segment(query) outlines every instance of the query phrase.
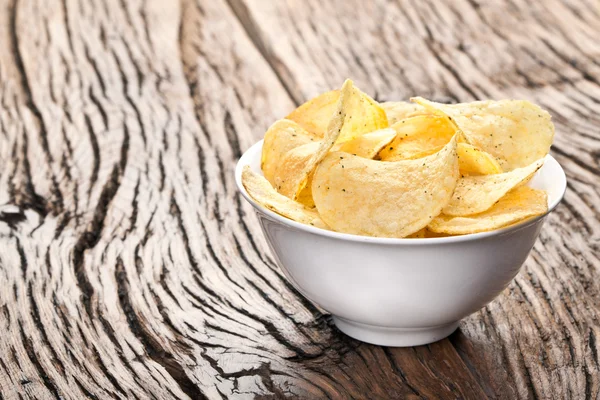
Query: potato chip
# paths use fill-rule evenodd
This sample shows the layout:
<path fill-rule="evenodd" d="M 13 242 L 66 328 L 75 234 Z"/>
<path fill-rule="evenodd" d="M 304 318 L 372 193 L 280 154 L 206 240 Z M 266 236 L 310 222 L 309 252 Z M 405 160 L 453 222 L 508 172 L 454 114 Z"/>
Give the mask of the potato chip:
<path fill-rule="evenodd" d="M 377 102 L 354 86 L 350 80 L 350 91 L 347 98 L 345 110 L 346 112 L 346 118 L 343 125 L 342 130 L 337 141 L 341 143 L 355 138 L 363 134 L 385 128 L 389 126 L 385 112 Z"/>
<path fill-rule="evenodd" d="M 452 236 L 444 233 L 442 233 L 434 232 L 427 228 L 425 228 L 425 238 L 434 238 L 445 237 Z"/>
<path fill-rule="evenodd" d="M 284 156 L 274 175 L 274 186 L 278 192 L 295 201 L 306 184 L 309 176 L 317 165 L 329 151 L 334 144 L 338 139 L 346 123 L 346 116 L 348 111 L 354 111 L 356 91 L 351 80 L 346 80 L 343 85 L 336 109 L 332 115 L 325 137 L 319 142 L 308 143 L 302 146 L 297 147 L 287 152 Z"/>
<path fill-rule="evenodd" d="M 554 127 L 552 123 L 550 114 L 538 106 L 527 101 L 521 100 L 483 101 L 450 105 L 432 102 L 420 97 L 410 99 L 434 111 L 450 116 L 467 137 L 469 143 L 489 153 L 496 158 L 505 171 L 526 166 L 543 157 L 549 152 L 554 136 Z"/>
<path fill-rule="evenodd" d="M 391 128 L 388 128 L 364 134 L 353 139 L 342 143 L 336 143 L 330 151 L 340 151 L 352 154 L 360 157 L 372 159 L 386 146 L 396 137 L 396 131 Z"/>
<path fill-rule="evenodd" d="M 253 172 L 247 165 L 242 172 L 242 182 L 249 195 L 256 201 L 263 206 L 283 216 L 298 222 L 325 229 L 329 229 L 321 219 L 316 211 L 307 209 L 302 205 L 276 192 L 269 182 L 263 177 Z"/>
<path fill-rule="evenodd" d="M 503 172 L 501 167 L 494 157 L 488 153 L 476 147 L 466 143 L 458 143 L 457 150 L 459 161 L 459 168 L 461 176 L 485 175 L 502 173 Z"/>
<path fill-rule="evenodd" d="M 346 142 L 335 144 L 331 151 L 343 151 L 357 156 L 371 159 L 375 157 L 383 147 L 387 145 L 396 136 L 396 132 L 390 128 L 384 129 L 362 135 Z M 314 208 L 315 206 L 312 196 L 312 173 L 308 179 L 306 185 L 299 195 L 297 201 L 310 208 Z"/>
<path fill-rule="evenodd" d="M 318 139 L 315 135 L 307 131 L 295 122 L 287 119 L 277 121 L 269 128 L 265 134 L 261 158 L 261 168 L 265 177 L 270 183 L 274 184 L 274 176 L 280 162 L 284 154 L 290 150 L 305 144 L 313 142 Z"/>
<path fill-rule="evenodd" d="M 432 113 L 428 109 L 420 105 L 415 103 L 406 102 L 400 101 L 402 102 L 385 102 L 380 104 L 384 110 L 386 114 L 389 124 L 391 125 L 401 120 L 412 117 L 420 115 L 427 115 Z"/>
<path fill-rule="evenodd" d="M 547 196 L 544 191 L 533 189 L 526 186 L 522 186 L 513 190 L 507 194 L 491 208 L 481 213 L 469 216 L 457 217 L 448 216 L 443 214 L 437 217 L 429 224 L 428 229 L 435 232 L 447 234 L 458 235 L 489 231 L 508 226 L 545 213 L 548 209 Z"/>
<path fill-rule="evenodd" d="M 407 238 L 425 238 L 426 236 L 427 229 L 425 228 L 423 228 L 418 231 L 414 233 L 407 236 Z"/>
<path fill-rule="evenodd" d="M 422 115 L 405 119 L 398 122 L 391 126 L 397 133 L 396 138 L 379 153 L 379 158 L 383 161 L 396 161 L 408 159 L 420 158 L 440 151 L 449 141 L 453 137 L 457 130 L 455 126 L 446 116 L 430 115 Z"/>
<path fill-rule="evenodd" d="M 343 124 L 342 130 L 337 141 L 342 142 L 352 139 L 363 134 L 385 128 L 389 126 L 385 112 L 377 102 L 354 86 L 350 80 L 346 80 L 351 85 L 348 89 L 345 108 L 347 117 Z M 341 91 L 332 91 L 319 96 L 303 104 L 286 118 L 295 121 L 309 131 L 323 138 L 332 116 L 336 110 Z"/>
<path fill-rule="evenodd" d="M 312 182 L 313 174 L 310 174 L 306 185 L 302 190 L 299 195 L 296 201 L 297 201 L 302 204 L 306 207 L 311 209 L 316 207 L 315 206 L 314 201 L 312 195 Z"/>
<path fill-rule="evenodd" d="M 306 171 L 310 174 L 315 165 L 311 161 L 315 153 L 323 146 L 323 141 L 309 143 L 295 148 L 285 153 L 279 162 L 275 171 L 273 185 L 277 191 L 295 200 L 294 196 L 299 185 L 305 186 L 301 183 L 301 179 L 308 179 L 304 174 Z"/>
<path fill-rule="evenodd" d="M 407 160 L 392 162 L 384 162 L 366 159 L 343 152 L 332 152 L 327 155 L 316 169 L 312 184 L 313 198 L 320 216 L 326 224 L 336 231 L 362 235 L 381 237 L 404 237 L 414 233 L 425 227 L 441 210 L 451 197 L 459 176 L 456 149 L 457 137 L 455 137 L 438 153 L 416 160 Z"/>
<path fill-rule="evenodd" d="M 340 96 L 340 90 L 334 90 L 322 94 L 306 102 L 290 113 L 286 118 L 296 122 L 308 131 L 321 138 L 325 135 L 328 125 L 335 110 Z"/>
<path fill-rule="evenodd" d="M 483 212 L 490 208 L 508 192 L 514 188 L 528 181 L 533 175 L 543 164 L 544 160 L 542 159 L 526 167 L 515 169 L 509 172 L 491 175 L 473 176 L 469 176 L 460 178 L 457 185 L 451 200 L 443 209 L 443 213 L 449 216 L 462 216 L 475 214 Z"/>

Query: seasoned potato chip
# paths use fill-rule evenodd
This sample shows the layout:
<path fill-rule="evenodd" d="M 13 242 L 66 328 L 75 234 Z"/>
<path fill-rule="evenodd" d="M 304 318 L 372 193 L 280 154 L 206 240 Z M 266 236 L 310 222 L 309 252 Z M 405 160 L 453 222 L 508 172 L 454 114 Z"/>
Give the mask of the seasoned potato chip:
<path fill-rule="evenodd" d="M 406 160 L 394 162 L 384 162 L 366 159 L 343 152 L 332 152 L 327 155 L 316 169 L 312 185 L 313 196 L 318 212 L 327 225 L 335 231 L 381 237 L 405 237 L 423 228 L 438 214 L 451 197 L 459 176 L 456 149 L 457 137 L 454 137 L 440 152 L 417 160 Z"/>
<path fill-rule="evenodd" d="M 456 235 L 468 234 L 493 230 L 508 226 L 542 214 L 546 212 L 548 207 L 546 192 L 530 188 L 526 186 L 522 186 L 511 191 L 502 198 L 492 207 L 486 211 L 478 214 L 460 217 L 455 217 L 444 215 L 443 214 L 433 219 L 429 225 L 428 229 L 435 232 Z"/>
<path fill-rule="evenodd" d="M 379 153 L 379 158 L 383 161 L 395 161 L 409 159 L 420 158 L 437 152 L 449 142 L 456 132 L 457 128 L 446 116 L 432 115 L 422 115 L 409 118 L 399 121 L 390 127 L 395 130 L 397 134 L 394 140 Z"/>
<path fill-rule="evenodd" d="M 346 115 L 341 132 L 337 141 L 341 143 L 355 138 L 363 134 L 385 128 L 389 126 L 385 112 L 377 102 L 354 86 L 350 80 L 350 87 L 347 96 L 345 109 Z"/>
<path fill-rule="evenodd" d="M 445 237 L 452 236 L 444 233 L 442 233 L 434 232 L 427 228 L 425 228 L 425 238 L 434 238 Z"/>
<path fill-rule="evenodd" d="M 328 125 L 337 106 L 340 95 L 340 90 L 334 90 L 322 94 L 306 102 L 290 113 L 286 118 L 296 122 L 308 131 L 321 138 L 325 135 Z"/>
<path fill-rule="evenodd" d="M 275 171 L 273 185 L 277 191 L 295 200 L 298 199 L 293 197 L 297 188 L 301 183 L 303 171 L 310 169 L 309 176 L 315 166 L 311 161 L 314 155 L 323 145 L 323 141 L 309 143 L 295 148 L 285 153 L 279 162 Z M 308 175 L 303 178 L 307 179 Z M 304 188 L 304 183 L 301 187 Z"/>
<path fill-rule="evenodd" d="M 450 105 L 432 102 L 420 97 L 416 97 L 411 100 L 432 110 L 452 117 L 456 124 L 464 133 L 469 143 L 489 153 L 495 157 L 505 171 L 526 166 L 548 154 L 554 135 L 554 127 L 552 123 L 550 114 L 538 106 L 527 101 L 521 100 L 483 101 Z"/>
<path fill-rule="evenodd" d="M 428 109 L 418 104 L 414 103 L 399 101 L 401 102 L 385 102 L 380 104 L 384 110 L 386 114 L 389 124 L 391 125 L 401 120 L 412 117 L 420 115 L 424 115 L 433 114 Z"/>
<path fill-rule="evenodd" d="M 298 222 L 325 229 L 329 229 L 314 210 L 309 210 L 302 205 L 276 192 L 269 182 L 263 177 L 253 172 L 247 165 L 242 172 L 242 183 L 249 194 L 252 198 L 263 206 L 281 215 Z"/>
<path fill-rule="evenodd" d="M 503 173 L 502 169 L 496 159 L 488 153 L 481 150 L 476 147 L 466 143 L 458 143 L 457 150 L 459 161 L 459 169 L 462 176 L 483 175 Z"/>
<path fill-rule="evenodd" d="M 390 128 L 384 129 L 362 135 L 346 142 L 335 144 L 331 151 L 341 151 L 352 154 L 356 156 L 373 159 L 378 154 L 381 149 L 385 146 L 396 136 L 396 132 Z M 297 201 L 310 208 L 316 207 L 315 206 L 312 196 L 312 173 L 309 177 L 306 185 L 299 195 Z"/>
<path fill-rule="evenodd" d="M 388 128 L 364 134 L 348 141 L 334 145 L 331 151 L 340 151 L 352 154 L 361 157 L 372 159 L 386 146 L 396 137 L 396 131 L 391 128 Z"/>
<path fill-rule="evenodd" d="M 425 228 L 423 228 L 418 231 L 414 233 L 407 236 L 407 238 L 424 238 L 426 237 L 427 229 Z"/>
<path fill-rule="evenodd" d="M 356 91 L 351 80 L 346 80 L 343 85 L 336 109 L 332 115 L 325 137 L 319 142 L 309 143 L 291 150 L 286 153 L 276 171 L 274 177 L 274 186 L 278 192 L 295 201 L 306 184 L 309 176 L 317 165 L 330 150 L 341 134 L 346 122 L 346 116 L 348 111 L 355 111 Z"/>
<path fill-rule="evenodd" d="M 342 130 L 337 141 L 342 142 L 352 139 L 363 134 L 385 128 L 389 126 L 385 112 L 377 102 L 354 86 L 351 80 L 346 80 L 350 85 L 347 90 L 345 104 L 345 109 L 347 117 L 343 124 Z M 310 132 L 322 137 L 325 133 L 332 116 L 336 110 L 341 91 L 333 91 L 320 95 L 304 104 L 287 116 L 287 119 L 294 120 Z"/>
<path fill-rule="evenodd" d="M 451 200 L 443 209 L 443 213 L 449 216 L 462 216 L 475 214 L 483 212 L 490 208 L 508 192 L 514 188 L 529 180 L 533 175 L 543 164 L 544 160 L 541 159 L 526 167 L 515 169 L 509 172 L 491 175 L 471 176 L 460 178 L 457 185 Z"/>
<path fill-rule="evenodd" d="M 298 202 L 302 204 L 308 208 L 315 208 L 314 199 L 313 201 L 312 192 L 312 182 L 313 174 L 310 174 L 306 185 L 302 190 L 299 195 L 297 199 Z"/>
<path fill-rule="evenodd" d="M 290 150 L 305 144 L 318 140 L 315 135 L 307 131 L 295 122 L 287 119 L 277 121 L 269 128 L 265 134 L 261 158 L 261 168 L 266 179 L 274 185 L 274 176 L 280 162 L 284 154 Z"/>

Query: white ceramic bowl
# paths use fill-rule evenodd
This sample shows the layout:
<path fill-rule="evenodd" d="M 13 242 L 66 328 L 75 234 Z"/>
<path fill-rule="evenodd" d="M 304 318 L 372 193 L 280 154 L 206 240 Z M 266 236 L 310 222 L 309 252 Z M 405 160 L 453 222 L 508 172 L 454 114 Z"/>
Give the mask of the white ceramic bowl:
<path fill-rule="evenodd" d="M 495 231 L 451 237 L 415 239 L 376 238 L 333 232 L 294 222 L 263 207 L 250 197 L 241 183 L 241 173 L 244 166 L 248 165 L 259 174 L 262 141 L 252 146 L 239 160 L 236 170 L 236 182 L 240 191 L 256 210 L 264 233 L 280 267 L 295 287 L 309 299 L 332 314 L 335 324 L 342 332 L 362 341 L 389 346 L 413 346 L 437 341 L 451 334 L 457 327 L 461 319 L 483 307 L 503 291 L 518 272 L 533 247 L 547 214 L 558 205 L 566 190 L 566 177 L 561 167 L 553 157 L 547 156 L 545 163 L 530 182 L 529 186 L 547 191 L 549 202 L 548 213 L 517 225 Z"/>

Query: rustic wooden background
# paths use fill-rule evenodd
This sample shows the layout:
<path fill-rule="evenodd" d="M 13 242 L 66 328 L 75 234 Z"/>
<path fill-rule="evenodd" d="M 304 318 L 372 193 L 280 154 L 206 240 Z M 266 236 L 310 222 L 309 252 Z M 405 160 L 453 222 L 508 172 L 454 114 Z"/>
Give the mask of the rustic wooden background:
<path fill-rule="evenodd" d="M 421 1 L 225 0 L 0 0 L 0 303 L 0 399 L 209 398 L 408 398 L 598 398 L 600 393 L 600 2 L 596 0 Z M 269 124 L 315 94 L 340 86 L 346 76 L 380 100 L 400 100 L 416 94 L 447 102 L 491 98 L 527 98 L 550 110 L 558 131 L 552 153 L 566 170 L 570 185 L 562 205 L 551 215 L 523 271 L 498 300 L 465 320 L 450 338 L 428 346 L 400 349 L 371 346 L 348 338 L 334 328 L 330 319 L 298 294 L 274 264 L 252 211 L 235 190 L 233 168 L 240 154 L 261 137 Z"/>

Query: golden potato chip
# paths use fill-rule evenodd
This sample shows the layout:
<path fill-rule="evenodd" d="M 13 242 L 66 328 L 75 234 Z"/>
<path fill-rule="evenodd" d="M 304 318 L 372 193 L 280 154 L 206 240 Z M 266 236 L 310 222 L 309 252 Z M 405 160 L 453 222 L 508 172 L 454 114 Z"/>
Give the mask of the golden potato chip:
<path fill-rule="evenodd" d="M 335 144 L 331 151 L 343 151 L 357 156 L 371 159 L 375 157 L 383 147 L 387 145 L 396 135 L 396 132 L 390 128 L 380 130 L 364 134 L 346 142 Z M 312 173 L 308 178 L 307 183 L 298 196 L 297 201 L 310 208 L 314 208 L 315 206 L 312 196 Z"/>
<path fill-rule="evenodd" d="M 336 109 L 332 115 L 325 137 L 319 142 L 308 143 L 302 146 L 297 147 L 289 151 L 285 154 L 274 175 L 274 186 L 278 192 L 295 201 L 306 184 L 309 176 L 317 165 L 329 151 L 338 139 L 345 125 L 347 112 L 354 111 L 355 99 L 356 92 L 353 84 L 351 80 L 346 80 L 343 85 Z"/>
<path fill-rule="evenodd" d="M 526 167 L 515 169 L 509 172 L 499 174 L 476 176 L 469 176 L 460 178 L 450 201 L 443 209 L 443 213 L 449 216 L 462 216 L 475 214 L 483 212 L 490 208 L 508 192 L 518 186 L 529 180 L 533 175 L 543 164 L 544 160 L 542 159 Z"/>
<path fill-rule="evenodd" d="M 483 175 L 503 173 L 503 172 L 501 167 L 494 157 L 488 153 L 476 147 L 466 143 L 458 143 L 457 150 L 459 161 L 459 168 L 461 176 Z"/>
<path fill-rule="evenodd" d="M 266 179 L 274 185 L 274 176 L 280 162 L 284 154 L 290 150 L 305 144 L 318 140 L 315 135 L 307 131 L 295 122 L 285 119 L 276 121 L 265 133 L 261 159 L 261 168 Z"/>
<path fill-rule="evenodd" d="M 396 161 L 408 159 L 420 158 L 440 151 L 449 141 L 457 131 L 456 127 L 446 116 L 432 115 L 422 115 L 409 118 L 399 121 L 390 127 L 397 132 L 395 139 L 379 153 L 379 158 L 383 161 Z"/>
<path fill-rule="evenodd" d="M 242 172 L 242 182 L 249 195 L 256 201 L 263 206 L 283 216 L 298 222 L 325 229 L 328 229 L 315 210 L 309 210 L 302 205 L 276 192 L 269 182 L 263 177 L 253 172 L 247 165 Z"/>
<path fill-rule="evenodd" d="M 386 114 L 389 124 L 391 125 L 401 120 L 412 117 L 420 115 L 427 115 L 433 113 L 426 108 L 418 104 L 414 103 L 399 101 L 401 102 L 388 102 L 380 103 Z"/>
<path fill-rule="evenodd" d="M 425 238 L 427 229 L 425 228 L 423 228 L 418 231 L 414 233 L 407 236 L 407 238 Z"/>
<path fill-rule="evenodd" d="M 308 131 L 321 138 L 325 135 L 328 125 L 337 106 L 340 95 L 340 90 L 334 90 L 322 94 L 306 102 L 290 113 L 286 118 L 296 122 Z"/>
<path fill-rule="evenodd" d="M 314 167 L 312 160 L 317 151 L 323 146 L 323 141 L 309 143 L 295 148 L 285 153 L 279 162 L 275 171 L 273 185 L 277 191 L 295 200 L 294 195 L 297 189 L 300 185 L 304 188 L 304 184 L 301 183 L 301 179 L 308 179 L 304 174 L 310 167 L 309 175 Z"/>
<path fill-rule="evenodd" d="M 346 95 L 346 104 L 345 108 L 347 117 L 343 124 L 342 130 L 337 141 L 342 142 L 352 139 L 363 134 L 385 128 L 389 126 L 385 112 L 377 102 L 354 86 L 350 80 L 346 80 L 345 84 L 350 83 Z M 323 137 L 333 114 L 336 110 L 341 91 L 333 91 L 321 95 L 303 104 L 286 118 L 297 122 L 307 130 L 319 136 Z"/>
<path fill-rule="evenodd" d="M 547 196 L 544 191 L 533 189 L 526 186 L 522 186 L 511 191 L 502 198 L 492 207 L 486 211 L 474 215 L 459 217 L 448 216 L 443 214 L 433 219 L 428 226 L 429 230 L 440 233 L 458 235 L 489 231 L 508 226 L 545 213 L 548 209 Z"/>
<path fill-rule="evenodd" d="M 386 128 L 389 126 L 385 112 L 377 102 L 354 86 L 350 80 L 350 86 L 345 108 L 346 116 L 341 132 L 337 141 L 341 143 L 355 138 L 363 134 Z"/>
<path fill-rule="evenodd" d="M 456 149 L 457 137 L 455 137 L 438 153 L 416 160 L 405 160 L 393 162 L 384 162 L 366 159 L 343 152 L 331 152 L 324 158 L 315 171 L 312 186 L 313 198 L 320 216 L 326 224 L 336 231 L 362 235 L 381 237 L 405 237 L 422 229 L 438 214 L 451 197 L 459 176 Z"/>
<path fill-rule="evenodd" d="M 364 134 L 348 141 L 341 143 L 336 143 L 330 151 L 340 151 L 352 154 L 360 157 L 372 159 L 386 146 L 396 137 L 396 131 L 391 128 L 388 128 Z"/>
<path fill-rule="evenodd" d="M 440 233 L 434 232 L 427 228 L 425 228 L 425 238 L 434 238 L 445 237 L 452 236 L 444 233 Z"/>
<path fill-rule="evenodd" d="M 549 152 L 554 136 L 554 127 L 552 123 L 550 114 L 536 105 L 523 100 L 479 101 L 475 102 L 449 105 L 432 102 L 420 97 L 410 99 L 434 111 L 450 116 L 467 137 L 469 143 L 489 153 L 496 158 L 505 171 L 526 166 L 543 157 Z"/>
<path fill-rule="evenodd" d="M 298 202 L 302 204 L 306 207 L 311 209 L 316 207 L 315 206 L 314 201 L 312 195 L 312 182 L 313 174 L 310 174 L 306 185 L 302 190 L 299 195 L 297 199 Z"/>

